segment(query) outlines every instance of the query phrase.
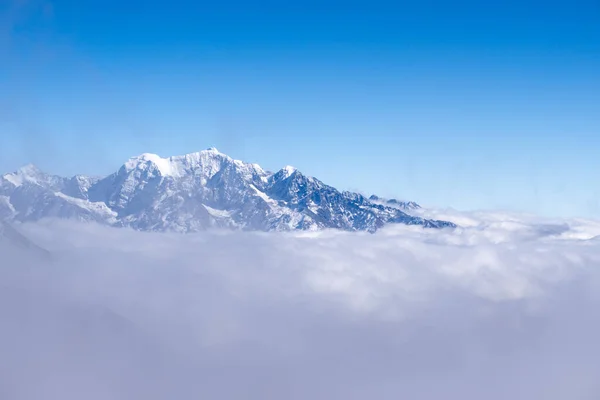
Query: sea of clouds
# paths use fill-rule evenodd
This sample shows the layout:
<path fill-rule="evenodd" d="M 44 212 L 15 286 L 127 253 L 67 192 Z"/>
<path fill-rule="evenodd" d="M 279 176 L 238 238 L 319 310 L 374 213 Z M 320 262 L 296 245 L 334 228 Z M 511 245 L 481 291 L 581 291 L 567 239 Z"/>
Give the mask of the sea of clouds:
<path fill-rule="evenodd" d="M 0 245 L 0 399 L 94 400 L 99 399 L 436 399 L 495 399 L 598 400 L 600 392 L 600 222 L 581 220 L 555 220 L 505 213 L 467 213 L 428 210 L 423 215 L 457 222 L 461 227 L 452 231 L 393 225 L 375 234 L 326 231 L 286 233 L 211 232 L 188 235 L 140 232 L 64 221 L 50 221 L 16 226 L 20 232 L 52 253 L 50 257 L 14 246 L 6 239 Z"/>

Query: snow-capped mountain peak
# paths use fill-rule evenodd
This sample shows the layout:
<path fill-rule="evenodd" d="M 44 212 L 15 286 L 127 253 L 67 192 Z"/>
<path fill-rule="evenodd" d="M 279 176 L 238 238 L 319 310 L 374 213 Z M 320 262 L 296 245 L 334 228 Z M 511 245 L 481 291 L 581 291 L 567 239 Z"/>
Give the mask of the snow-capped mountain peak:
<path fill-rule="evenodd" d="M 250 165 L 250 169 L 254 169 L 264 172 L 257 164 L 248 164 L 230 157 L 220 152 L 216 148 L 212 147 L 202 151 L 164 158 L 156 154 L 146 153 L 130 158 L 124 165 L 122 169 L 124 173 L 129 173 L 136 170 L 147 171 L 156 171 L 163 177 L 181 178 L 191 174 L 199 175 L 203 175 L 207 178 L 211 177 L 222 168 L 226 164 L 233 164 L 239 167 L 246 167 Z"/>
<path fill-rule="evenodd" d="M 283 175 L 286 177 L 288 177 L 295 173 L 297 170 L 295 167 L 288 165 L 283 168 L 282 167 Z"/>
<path fill-rule="evenodd" d="M 315 178 L 306 176 L 293 167 L 287 166 L 275 173 L 265 171 L 258 165 L 236 160 L 212 148 L 179 156 L 163 157 L 148 152 L 128 159 L 118 171 L 102 179 L 95 179 L 82 176 L 63 178 L 47 175 L 31 166 L 0 179 L 0 215 L 6 215 L 16 220 L 32 220 L 48 217 L 73 218 L 96 221 L 143 230 L 171 230 L 185 232 L 196 231 L 212 227 L 257 230 L 312 230 L 324 228 L 375 231 L 387 223 L 401 223 L 434 227 L 454 226 L 448 222 L 427 220 L 404 213 L 402 209 L 373 201 L 355 193 L 341 192 Z M 34 181 L 35 185 L 14 185 L 28 180 Z"/>
<path fill-rule="evenodd" d="M 33 164 L 28 164 L 11 173 L 7 173 L 0 177 L 0 195 L 2 191 L 1 188 L 6 185 L 11 186 L 14 188 L 18 188 L 24 185 L 35 185 L 35 186 L 52 188 L 56 190 L 63 185 L 65 179 L 57 176 L 46 174 Z"/>
<path fill-rule="evenodd" d="M 145 153 L 138 156 L 130 158 L 124 165 L 125 172 L 129 172 L 135 170 L 154 168 L 163 176 L 176 176 L 179 172 L 173 168 L 173 164 L 170 160 L 151 153 Z"/>
<path fill-rule="evenodd" d="M 38 183 L 38 181 L 43 181 L 47 176 L 41 171 L 33 164 L 27 164 L 14 172 L 3 175 L 3 178 L 7 181 L 18 187 L 22 185 L 25 182 Z"/>
<path fill-rule="evenodd" d="M 370 201 L 377 204 L 382 204 L 391 207 L 398 208 L 402 210 L 407 211 L 416 210 L 422 208 L 419 204 L 413 201 L 408 201 L 400 200 L 392 198 L 393 199 L 388 199 L 382 198 L 376 195 L 371 195 L 369 198 Z"/>

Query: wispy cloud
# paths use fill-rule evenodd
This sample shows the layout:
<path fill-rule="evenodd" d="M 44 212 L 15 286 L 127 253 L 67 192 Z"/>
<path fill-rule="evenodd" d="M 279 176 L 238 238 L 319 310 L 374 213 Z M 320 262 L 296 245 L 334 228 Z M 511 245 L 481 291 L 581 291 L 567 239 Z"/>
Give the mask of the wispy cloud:
<path fill-rule="evenodd" d="M 407 398 L 430 399 L 597 399 L 600 394 L 597 338 L 600 333 L 599 290 L 600 240 L 595 238 L 600 225 L 592 221 L 556 221 L 499 213 L 462 214 L 446 211 L 443 215 L 468 222 L 455 231 L 440 231 L 401 226 L 387 228 L 374 235 L 331 232 L 288 234 L 262 234 L 217 232 L 186 236 L 148 233 L 55 221 L 19 227 L 31 238 L 55 253 L 53 265 L 19 265 L 21 258 L 3 259 L 1 272 L 0 311 L 4 320 L 0 336 L 0 350 L 5 361 L 0 368 L 0 394 L 5 398 L 175 398 L 326 399 Z"/>

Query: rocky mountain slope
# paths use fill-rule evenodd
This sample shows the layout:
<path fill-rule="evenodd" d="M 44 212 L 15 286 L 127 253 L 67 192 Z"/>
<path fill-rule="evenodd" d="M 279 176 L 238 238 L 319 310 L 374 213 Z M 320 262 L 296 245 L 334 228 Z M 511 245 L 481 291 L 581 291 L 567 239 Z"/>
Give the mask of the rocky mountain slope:
<path fill-rule="evenodd" d="M 115 226 L 127 226 L 138 230 L 192 232 L 212 228 L 224 228 L 265 231 L 336 229 L 373 232 L 388 223 L 400 223 L 435 228 L 454 227 L 451 222 L 423 219 L 403 212 L 418 206 L 414 203 L 393 204 L 350 192 L 342 192 L 289 166 L 274 173 L 263 170 L 259 165 L 241 162 L 211 148 L 206 150 L 181 156 L 162 158 L 153 154 L 145 154 L 129 159 L 118 171 L 104 178 L 94 178 L 80 175 L 70 178 L 48 175 L 31 165 L 0 177 L 0 220 L 33 221 L 45 218 L 64 218 L 98 222 Z"/>

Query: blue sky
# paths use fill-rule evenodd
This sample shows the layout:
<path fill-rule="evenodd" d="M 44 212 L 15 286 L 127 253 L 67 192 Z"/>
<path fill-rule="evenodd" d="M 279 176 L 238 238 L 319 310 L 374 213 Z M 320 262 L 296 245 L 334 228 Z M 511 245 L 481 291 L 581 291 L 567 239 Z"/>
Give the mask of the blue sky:
<path fill-rule="evenodd" d="M 335 187 L 415 200 L 427 205 L 466 209 L 497 208 L 537 212 L 548 215 L 600 217 L 600 4 L 596 1 L 451 1 L 326 1 L 278 2 L 272 1 L 178 2 L 31 0 L 0 0 L 0 171 L 9 172 L 30 161 L 50 172 L 67 175 L 76 173 L 103 174 L 116 170 L 128 157 L 148 151 L 165 156 L 191 152 L 214 146 L 235 158 L 258 163 L 273 171 L 289 163 Z"/>

